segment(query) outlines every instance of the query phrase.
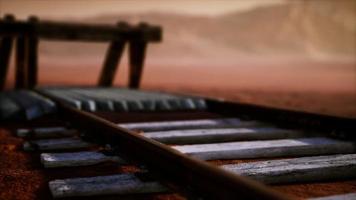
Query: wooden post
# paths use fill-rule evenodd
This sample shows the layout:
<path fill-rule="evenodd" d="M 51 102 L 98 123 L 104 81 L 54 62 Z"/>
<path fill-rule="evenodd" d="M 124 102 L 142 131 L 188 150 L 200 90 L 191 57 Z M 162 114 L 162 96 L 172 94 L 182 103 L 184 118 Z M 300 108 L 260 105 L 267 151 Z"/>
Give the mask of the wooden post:
<path fill-rule="evenodd" d="M 10 56 L 11 58 L 11 53 L 13 42 L 13 38 L 9 36 L 8 36 L 1 38 L 0 47 L 0 91 L 4 89 L 9 66 Z M 15 21 L 15 17 L 12 15 L 6 15 L 3 20 L 5 22 L 13 22 Z"/>
<path fill-rule="evenodd" d="M 99 80 L 98 85 L 104 87 L 111 87 L 116 73 L 117 68 L 123 52 L 125 41 L 119 40 L 115 40 L 110 43 L 103 66 Z M 123 22 L 119 22 L 117 27 L 128 28 L 128 24 Z"/>
<path fill-rule="evenodd" d="M 26 50 L 27 54 L 27 64 L 28 69 L 27 74 L 28 74 L 27 81 L 27 87 L 32 88 L 33 88 L 37 85 L 38 63 L 38 46 L 39 40 L 36 32 L 33 32 L 27 39 L 27 46 Z M 37 22 L 38 24 L 38 18 L 34 16 L 30 16 L 28 20 L 30 24 L 36 25 Z"/>
<path fill-rule="evenodd" d="M 27 72 L 26 67 L 26 38 L 23 36 L 18 36 L 16 43 L 16 63 L 15 82 L 15 88 L 17 89 L 21 89 L 26 87 L 27 78 L 26 75 Z"/>
<path fill-rule="evenodd" d="M 143 67 L 145 57 L 145 53 L 147 45 L 147 41 L 141 40 L 135 40 L 134 38 L 130 40 L 129 51 L 129 63 L 130 67 L 129 72 L 129 87 L 132 88 L 138 88 L 140 84 Z M 142 29 L 146 29 L 147 25 L 142 23 L 138 26 Z"/>

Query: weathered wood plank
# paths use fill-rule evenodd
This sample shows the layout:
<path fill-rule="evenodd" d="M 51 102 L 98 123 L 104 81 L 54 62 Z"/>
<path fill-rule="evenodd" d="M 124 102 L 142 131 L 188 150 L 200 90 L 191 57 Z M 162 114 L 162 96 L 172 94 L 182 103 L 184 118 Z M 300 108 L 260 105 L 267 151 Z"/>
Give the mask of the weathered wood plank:
<path fill-rule="evenodd" d="M 41 90 L 57 97 L 66 100 L 69 104 L 81 109 L 89 111 L 116 111 L 120 112 L 137 111 L 155 111 L 178 110 L 203 110 L 208 108 L 204 99 L 188 97 L 189 96 L 180 96 L 157 92 L 142 91 L 119 88 L 47 88 Z"/>
<path fill-rule="evenodd" d="M 22 117 L 21 113 L 21 109 L 19 105 L 14 102 L 6 93 L 0 93 L 0 120 L 16 119 L 20 119 Z"/>
<path fill-rule="evenodd" d="M 82 41 L 91 41 L 104 42 L 116 40 L 126 40 L 133 39 L 139 41 L 157 42 L 161 41 L 162 35 L 162 29 L 158 26 L 149 25 L 144 27 L 139 26 L 121 27 L 111 25 L 95 24 L 95 25 L 80 23 L 71 23 L 57 22 L 41 20 L 41 22 L 35 25 L 22 21 L 18 21 L 11 23 L 7 23 L 0 21 L 0 35 L 7 36 L 12 36 L 27 35 L 36 33 L 40 39 L 57 40 Z"/>
<path fill-rule="evenodd" d="M 127 109 L 133 109 L 154 110 L 170 110 L 189 109 L 190 107 L 186 106 L 184 102 L 180 103 L 185 99 L 191 97 L 180 96 L 163 93 L 133 90 L 130 90 L 122 88 L 118 89 L 119 88 L 109 88 L 105 89 L 85 90 L 86 94 L 89 96 L 95 97 L 95 99 L 102 99 L 104 96 L 106 99 L 110 99 L 118 103 L 126 105 Z M 195 106 L 193 103 L 193 108 L 198 108 L 199 106 Z"/>
<path fill-rule="evenodd" d="M 111 42 L 109 47 L 108 48 L 105 59 L 99 79 L 98 84 L 99 86 L 103 86 L 106 87 L 111 86 L 115 76 L 117 70 L 118 64 L 120 61 L 124 48 L 125 42 L 123 41 L 119 41 L 115 40 Z M 125 28 L 129 28 L 128 24 L 124 22 L 120 22 L 116 25 L 119 27 Z"/>
<path fill-rule="evenodd" d="M 81 94 L 73 88 L 59 88 L 50 91 L 49 94 L 55 95 L 57 97 L 63 100 L 76 108 L 88 111 L 92 111 L 92 112 L 96 111 L 96 106 L 95 101 L 91 98 Z"/>
<path fill-rule="evenodd" d="M 41 109 L 44 114 L 53 113 L 57 110 L 56 105 L 53 101 L 48 98 L 38 94 L 38 93 L 30 91 L 18 91 L 19 94 L 20 92 L 20 96 L 28 98 L 33 99 L 32 101 L 38 103 L 36 104 L 40 105 Z"/>
<path fill-rule="evenodd" d="M 164 192 L 168 191 L 166 187 L 157 182 L 151 181 L 146 182 L 141 180 L 133 174 L 118 174 L 120 175 L 103 176 L 84 178 L 78 178 L 59 180 L 49 181 L 49 187 L 51 192 L 54 198 L 56 198 L 82 196 L 111 195 L 115 194 L 116 195 L 134 194 L 147 193 L 153 193 Z"/>
<path fill-rule="evenodd" d="M 247 176 L 262 182 L 270 184 L 290 183 L 299 182 L 310 182 L 330 180 L 335 180 L 355 178 L 356 176 L 356 154 L 347 154 L 343 155 L 319 156 L 295 158 L 291 159 L 286 159 L 265 161 L 246 163 L 226 165 L 222 166 L 222 168 L 240 175 Z"/>
<path fill-rule="evenodd" d="M 149 131 L 162 131 L 180 129 L 189 129 L 210 128 L 233 127 L 242 127 L 255 126 L 261 124 L 255 121 L 244 121 L 237 118 L 225 118 L 221 119 L 211 119 L 191 120 L 169 121 L 150 122 L 136 123 L 122 123 L 118 125 L 128 129 L 135 130 L 140 130 L 148 132 Z"/>
<path fill-rule="evenodd" d="M 52 94 L 68 103 L 68 104 L 73 106 L 79 109 L 83 109 L 87 107 L 89 107 L 89 106 L 85 104 L 88 104 L 87 101 L 83 101 L 86 99 L 81 99 L 84 97 L 80 97 L 78 94 L 71 92 L 71 90 L 69 87 L 68 90 L 64 89 L 60 90 L 55 90 L 51 92 Z"/>
<path fill-rule="evenodd" d="M 27 42 L 26 48 L 27 54 L 27 66 L 28 70 L 27 73 L 28 75 L 27 86 L 32 89 L 37 85 L 38 73 L 38 48 L 39 40 L 37 36 L 35 35 L 31 35 L 27 38 L 26 42 Z M 30 24 L 36 25 L 38 22 L 38 18 L 33 16 L 30 16 L 28 20 Z"/>
<path fill-rule="evenodd" d="M 5 86 L 7 74 L 8 73 L 10 57 L 11 57 L 11 52 L 13 44 L 14 38 L 10 36 L 5 36 L 7 37 L 0 37 L 0 90 L 3 90 Z M 0 20 L 0 21 L 9 22 L 13 22 L 15 19 L 16 18 L 12 15 L 6 15 L 3 20 Z"/>
<path fill-rule="evenodd" d="M 8 71 L 9 67 L 11 53 L 13 42 L 13 38 L 9 37 L 3 37 L 5 38 L 0 38 L 0 90 L 4 90 L 7 76 Z"/>
<path fill-rule="evenodd" d="M 110 161 L 115 162 L 119 164 L 123 164 L 126 162 L 120 158 L 116 156 L 107 156 L 102 153 L 98 152 L 88 151 L 81 151 L 83 152 L 65 153 L 42 153 L 41 156 L 41 163 L 47 168 L 63 167 L 84 166 L 92 165 Z"/>
<path fill-rule="evenodd" d="M 78 134 L 78 131 L 73 129 L 68 129 L 64 127 L 41 127 L 43 128 L 25 129 L 17 129 L 16 131 L 16 135 L 20 137 L 42 138 L 48 138 L 65 137 L 74 136 Z"/>
<path fill-rule="evenodd" d="M 19 106 L 20 110 L 19 114 L 18 112 L 19 117 L 17 118 L 33 119 L 40 116 L 54 112 L 55 112 L 56 108 L 56 107 L 55 103 L 50 100 L 31 91 L 21 90 L 17 90 L 19 91 L 12 91 L 5 94 L 13 101 L 13 102 Z"/>
<path fill-rule="evenodd" d="M 322 155 L 328 154 L 351 153 L 356 152 L 356 145 L 351 142 L 342 141 L 320 137 L 314 138 L 285 139 L 277 140 L 255 141 L 221 143 L 188 145 L 174 146 L 173 148 L 179 151 L 204 160 L 223 159 L 255 158 L 271 157 L 290 156 Z"/>
<path fill-rule="evenodd" d="M 356 193 L 346 193 L 348 194 L 344 194 L 329 196 L 314 198 L 308 199 L 311 200 L 356 200 Z"/>
<path fill-rule="evenodd" d="M 47 94 L 53 95 L 65 102 L 69 105 L 78 109 L 82 109 L 82 102 L 71 95 L 69 95 L 68 91 L 64 90 L 55 90 L 51 91 L 47 91 L 49 93 Z M 47 90 L 42 90 L 42 92 L 44 92 Z"/>
<path fill-rule="evenodd" d="M 107 87 L 112 85 L 115 75 L 117 70 L 118 64 L 122 55 L 125 43 L 121 41 L 112 41 L 110 45 L 106 54 L 106 56 L 102 69 L 99 79 L 98 85 Z"/>
<path fill-rule="evenodd" d="M 100 41 L 125 40 L 132 38 L 136 40 L 155 42 L 161 41 L 161 28 L 156 26 L 150 26 L 143 30 L 139 27 L 121 27 L 106 25 L 98 25 L 63 23 L 54 22 L 46 21 L 42 21 L 38 27 L 38 32 L 40 37 L 46 39 L 62 39 L 67 40 Z"/>
<path fill-rule="evenodd" d="M 64 91 L 63 90 L 60 92 L 64 93 L 63 92 L 67 95 L 68 95 L 73 98 L 80 101 L 81 109 L 85 110 L 86 111 L 94 112 L 97 111 L 97 106 L 94 98 L 91 97 L 86 95 L 86 94 L 81 93 L 81 90 L 71 89 Z"/>
<path fill-rule="evenodd" d="M 91 144 L 83 141 L 77 138 L 63 138 L 59 139 L 51 139 L 35 140 L 29 141 L 24 143 L 23 147 L 25 151 L 38 150 L 58 150 L 73 149 L 77 149 L 84 148 L 92 146 Z"/>
<path fill-rule="evenodd" d="M 27 66 L 26 57 L 27 59 L 26 52 L 26 46 L 27 48 L 26 38 L 22 36 L 19 36 L 16 41 L 16 61 L 15 68 L 16 66 L 15 79 L 15 88 L 18 89 L 22 89 L 27 87 L 26 82 L 27 84 L 27 75 L 26 77 L 27 70 Z"/>
<path fill-rule="evenodd" d="M 18 91 L 14 92 L 11 92 L 7 93 L 7 95 L 13 102 L 19 106 L 20 110 L 19 114 L 18 112 L 19 118 L 29 119 L 33 119 L 37 117 L 42 116 L 44 113 L 39 102 L 35 100 L 32 96 L 28 95 L 28 92 L 22 91 Z"/>
<path fill-rule="evenodd" d="M 143 133 L 144 136 L 158 141 L 163 143 L 172 144 L 185 144 L 204 143 L 225 142 L 229 141 L 246 140 L 263 140 L 270 139 L 291 138 L 303 137 L 303 136 L 307 135 L 301 131 L 288 130 L 270 127 L 262 127 L 260 128 L 222 128 L 200 129 L 178 130 L 165 131 L 151 132 L 147 132 Z"/>
<path fill-rule="evenodd" d="M 140 83 L 142 74 L 145 56 L 147 46 L 147 42 L 141 41 L 130 41 L 129 44 L 129 66 L 130 64 L 129 73 L 129 87 L 132 88 L 139 88 Z"/>

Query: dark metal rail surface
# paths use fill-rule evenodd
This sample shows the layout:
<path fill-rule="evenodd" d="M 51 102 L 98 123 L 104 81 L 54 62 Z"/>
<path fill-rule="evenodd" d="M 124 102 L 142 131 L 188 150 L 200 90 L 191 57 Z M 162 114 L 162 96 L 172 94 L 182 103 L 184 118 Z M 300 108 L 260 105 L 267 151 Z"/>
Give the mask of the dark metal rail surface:
<path fill-rule="evenodd" d="M 252 118 L 257 120 L 261 120 L 275 124 L 282 127 L 305 129 L 313 131 L 323 132 L 328 134 L 333 137 L 344 138 L 356 140 L 356 119 L 352 118 L 340 117 L 297 111 L 275 108 L 263 106 L 225 101 L 221 101 L 207 98 L 207 105 L 211 111 L 229 116 L 237 114 L 246 118 Z"/>
<path fill-rule="evenodd" d="M 272 123 L 281 127 L 305 129 L 315 131 L 327 133 L 330 136 L 339 138 L 356 140 L 356 118 L 341 117 L 329 115 L 313 113 L 304 111 L 292 110 L 272 107 L 245 103 L 238 103 L 227 100 L 214 98 L 202 95 L 195 95 L 195 97 L 205 99 L 209 111 L 228 116 L 238 116 L 245 119 L 254 119 Z M 177 95 L 185 95 L 184 93 L 174 92 L 170 92 L 170 94 Z"/>

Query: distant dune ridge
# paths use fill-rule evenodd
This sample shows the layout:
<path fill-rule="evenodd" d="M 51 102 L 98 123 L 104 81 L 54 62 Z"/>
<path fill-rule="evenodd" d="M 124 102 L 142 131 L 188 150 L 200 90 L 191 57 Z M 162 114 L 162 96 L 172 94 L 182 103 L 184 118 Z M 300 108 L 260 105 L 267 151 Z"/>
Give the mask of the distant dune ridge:
<path fill-rule="evenodd" d="M 170 62 L 178 57 L 183 61 L 195 63 L 210 58 L 214 61 L 234 62 L 238 59 L 245 58 L 306 58 L 326 60 L 355 59 L 356 51 L 356 1 L 349 0 L 339 1 L 303 1 L 291 1 L 284 4 L 270 5 L 246 11 L 241 11 L 213 17 L 184 15 L 164 13 L 129 14 L 122 15 L 118 14 L 110 14 L 78 20 L 83 22 L 94 23 L 106 23 L 115 24 L 119 19 L 135 23 L 142 21 L 160 25 L 164 28 L 164 44 L 150 47 L 150 61 L 156 60 Z M 104 51 L 105 46 L 99 45 L 95 48 L 83 48 L 79 45 L 51 44 L 44 43 L 41 48 L 42 52 L 48 55 L 56 54 L 61 55 L 93 55 Z"/>

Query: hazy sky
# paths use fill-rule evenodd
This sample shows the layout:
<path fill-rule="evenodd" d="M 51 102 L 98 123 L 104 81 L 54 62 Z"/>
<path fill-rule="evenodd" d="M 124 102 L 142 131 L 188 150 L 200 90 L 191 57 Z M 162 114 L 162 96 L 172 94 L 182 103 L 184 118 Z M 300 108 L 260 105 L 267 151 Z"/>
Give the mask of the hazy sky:
<path fill-rule="evenodd" d="M 105 13 L 123 13 L 158 12 L 168 12 L 183 13 L 203 15 L 217 15 L 238 10 L 244 10 L 253 8 L 257 6 L 272 4 L 277 4 L 283 2 L 283 0 L 60 0 L 56 1 L 52 0 L 0 0 L 0 12 L 2 16 L 5 13 L 13 13 L 19 18 L 25 18 L 30 15 L 34 15 L 52 17 L 81 17 L 97 15 Z"/>

